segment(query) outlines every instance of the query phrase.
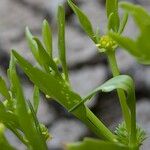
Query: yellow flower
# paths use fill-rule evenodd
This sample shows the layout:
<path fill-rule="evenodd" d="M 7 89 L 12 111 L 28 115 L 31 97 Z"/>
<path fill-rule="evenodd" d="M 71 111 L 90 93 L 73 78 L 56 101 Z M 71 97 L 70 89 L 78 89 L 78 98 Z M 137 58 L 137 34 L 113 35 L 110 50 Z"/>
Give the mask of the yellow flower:
<path fill-rule="evenodd" d="M 113 50 L 117 47 L 117 43 L 109 36 L 107 35 L 105 35 L 101 37 L 98 44 L 96 45 L 99 49 L 100 52 L 105 52 L 109 50 Z"/>

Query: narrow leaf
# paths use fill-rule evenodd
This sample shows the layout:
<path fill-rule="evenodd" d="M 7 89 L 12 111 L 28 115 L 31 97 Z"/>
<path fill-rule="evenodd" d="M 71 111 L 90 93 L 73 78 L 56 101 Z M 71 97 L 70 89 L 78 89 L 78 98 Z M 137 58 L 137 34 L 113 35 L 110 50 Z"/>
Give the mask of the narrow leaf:
<path fill-rule="evenodd" d="M 22 130 L 29 142 L 32 147 L 33 150 L 35 149 L 39 150 L 44 149 L 42 150 L 46 150 L 45 145 L 43 145 L 42 141 L 35 128 L 34 123 L 32 117 L 29 113 L 28 110 L 23 93 L 22 88 L 21 86 L 17 75 L 15 71 L 12 75 L 12 79 L 14 87 L 15 87 L 16 93 L 17 104 L 16 105 L 16 112 L 18 117 L 19 123 L 22 129 Z M 30 125 L 30 129 L 29 131 L 29 127 Z"/>
<path fill-rule="evenodd" d="M 50 72 L 50 67 L 54 72 L 55 70 L 55 73 L 59 76 L 58 68 L 57 67 L 54 61 L 53 60 L 48 54 L 44 48 L 42 44 L 39 40 L 38 38 L 34 38 L 34 39 L 36 42 L 38 46 L 38 50 L 41 61 L 42 66 L 44 67 L 47 72 Z"/>
<path fill-rule="evenodd" d="M 121 34 L 123 32 L 128 20 L 128 14 L 129 13 L 125 12 L 122 19 L 120 23 L 120 25 L 118 33 Z"/>
<path fill-rule="evenodd" d="M 104 92 L 110 92 L 116 89 L 120 89 L 125 91 L 127 94 L 127 103 L 131 113 L 131 126 L 130 130 L 131 134 L 131 140 L 133 143 L 136 142 L 136 113 L 135 106 L 136 108 L 135 104 L 136 106 L 135 97 L 135 89 L 134 84 L 132 78 L 126 75 L 122 75 L 115 77 L 109 80 L 102 85 L 91 92 L 88 96 L 84 98 L 84 102 L 85 101 L 93 97 L 96 93 L 101 91 Z"/>
<path fill-rule="evenodd" d="M 30 107 L 31 114 L 34 120 L 35 125 L 37 132 L 40 137 L 42 144 L 46 146 L 45 147 L 47 150 L 46 139 L 43 137 L 41 129 L 40 124 L 36 116 L 36 114 L 32 105 L 30 101 L 26 101 L 28 102 L 29 109 Z"/>
<path fill-rule="evenodd" d="M 29 47 L 34 57 L 41 66 L 41 61 L 38 54 L 38 47 L 36 43 L 33 38 L 33 36 L 30 31 L 28 27 L 26 27 L 26 36 Z"/>
<path fill-rule="evenodd" d="M 120 36 L 119 34 L 113 33 L 108 34 L 122 47 L 126 49 L 125 50 L 129 52 L 131 54 L 136 57 L 140 57 L 140 52 L 138 52 L 136 42 L 131 39 L 127 37 Z"/>
<path fill-rule="evenodd" d="M 72 9 L 78 18 L 79 21 L 83 29 L 94 42 L 96 43 L 96 39 L 93 29 L 92 25 L 87 16 L 71 1 L 73 0 L 68 0 L 68 3 L 69 5 Z"/>
<path fill-rule="evenodd" d="M 140 29 L 146 28 L 145 27 L 150 25 L 150 15 L 142 6 L 133 4 L 128 2 L 122 2 L 121 1 L 120 6 L 131 14 L 134 18 L 136 22 Z"/>
<path fill-rule="evenodd" d="M 24 71 L 28 76 L 33 83 L 37 86 L 38 86 L 40 90 L 42 90 L 45 94 L 50 96 L 55 99 L 61 104 L 68 109 L 72 108 L 73 106 L 81 101 L 82 101 L 81 97 L 72 91 L 70 89 L 65 83 L 64 81 L 54 77 L 53 75 L 49 74 L 46 73 L 34 67 L 27 61 L 17 53 L 18 52 L 13 51 L 14 56 L 16 57 L 19 64 Z"/>
<path fill-rule="evenodd" d="M 113 143 L 103 141 L 95 139 L 87 138 L 85 138 L 83 142 L 79 142 L 70 144 L 67 145 L 67 150 L 88 150 L 86 149 L 93 150 L 101 150 L 99 149 L 104 150 L 129 150 L 129 148 L 125 146 Z"/>
<path fill-rule="evenodd" d="M 106 7 L 107 13 L 107 17 L 109 20 L 109 25 L 113 31 L 117 32 L 119 28 L 120 22 L 119 16 L 118 13 L 118 0 L 106 0 Z M 110 19 L 110 14 L 111 16 L 111 22 Z M 112 14 L 113 12 L 113 16 Z"/>
<path fill-rule="evenodd" d="M 46 49 L 51 58 L 52 58 L 52 32 L 48 22 L 46 21 L 48 20 L 44 20 L 43 22 L 42 33 L 43 41 Z"/>
<path fill-rule="evenodd" d="M 57 18 L 58 24 L 58 45 L 59 55 L 59 59 L 60 59 L 63 71 L 63 72 L 65 76 L 66 81 L 69 81 L 68 72 L 66 60 L 66 53 L 65 38 L 65 12 L 63 7 L 61 6 L 59 6 L 58 9 L 58 20 Z"/>
<path fill-rule="evenodd" d="M 39 92 L 39 88 L 36 86 L 34 86 L 33 96 L 33 100 L 34 110 L 36 114 L 38 109 L 40 98 L 39 97 L 40 93 Z"/>
<path fill-rule="evenodd" d="M 10 98 L 10 96 L 5 82 L 1 76 L 0 78 L 0 92 L 5 98 L 9 100 Z"/>

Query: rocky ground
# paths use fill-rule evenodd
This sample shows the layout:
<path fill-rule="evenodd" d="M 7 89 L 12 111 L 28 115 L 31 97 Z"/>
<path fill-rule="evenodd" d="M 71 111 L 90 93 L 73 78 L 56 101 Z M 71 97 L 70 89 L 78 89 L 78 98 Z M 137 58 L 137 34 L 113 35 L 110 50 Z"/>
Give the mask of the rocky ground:
<path fill-rule="evenodd" d="M 6 71 L 9 61 L 9 55 L 12 48 L 18 51 L 31 62 L 35 63 L 27 46 L 24 33 L 25 26 L 28 26 L 34 34 L 40 37 L 41 31 L 41 25 L 44 18 L 46 18 L 50 23 L 53 29 L 54 51 L 57 56 L 57 49 L 56 42 L 57 44 L 56 10 L 59 3 L 64 3 L 67 1 L 63 0 L 0 0 L 0 75 L 6 76 Z M 109 78 L 111 78 L 111 74 L 108 65 L 107 60 L 105 56 L 97 53 L 95 45 L 90 40 L 81 29 L 75 16 L 67 5 L 65 3 L 67 16 L 66 38 L 67 50 L 67 59 L 70 72 L 70 78 L 74 89 L 82 95 L 84 95 L 95 87 L 99 85 Z M 51 150 L 61 150 L 65 143 L 79 140 L 86 136 L 93 136 L 93 135 L 86 126 L 69 114 L 58 104 L 53 101 L 46 101 L 42 94 L 41 97 L 41 105 L 38 114 L 39 120 L 45 124 L 49 129 L 50 133 L 53 135 L 53 139 L 47 143 Z M 143 126 L 146 131 L 148 136 L 150 135 L 150 82 L 150 67 L 137 64 L 135 60 L 124 51 L 120 49 L 117 52 L 117 59 L 122 73 L 131 75 L 134 79 L 136 83 L 137 105 L 137 119 L 140 125 Z M 110 128 L 114 128 L 121 119 L 121 113 L 115 93 L 98 95 L 88 105 Z M 105 15 L 104 0 L 78 0 L 79 5 L 89 17 L 93 24 L 94 28 L 99 27 L 102 35 L 105 31 L 106 19 Z M 131 19 L 130 18 L 124 34 L 134 37 L 139 33 Z M 20 70 L 20 74 L 23 78 L 24 90 L 27 96 L 31 95 L 33 88 Z M 15 144 L 18 150 L 25 150 L 24 146 L 20 144 L 18 140 L 8 131 L 6 134 L 12 144 Z M 132 0 L 132 2 L 140 4 L 150 10 L 150 0 Z M 150 140 L 148 137 L 143 146 L 143 150 L 149 150 Z"/>

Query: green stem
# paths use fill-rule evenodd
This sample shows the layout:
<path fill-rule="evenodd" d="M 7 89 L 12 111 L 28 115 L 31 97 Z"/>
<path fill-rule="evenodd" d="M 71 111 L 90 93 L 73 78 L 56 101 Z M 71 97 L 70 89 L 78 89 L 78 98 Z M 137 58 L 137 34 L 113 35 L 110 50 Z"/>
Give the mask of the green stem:
<path fill-rule="evenodd" d="M 129 109 L 127 103 L 125 94 L 123 90 L 118 89 L 117 91 L 120 103 L 122 110 L 123 116 L 125 120 L 126 125 L 128 132 L 130 132 L 131 126 L 131 117 Z M 107 54 L 109 62 L 110 67 L 112 71 L 113 77 L 118 76 L 120 73 L 116 60 L 115 56 L 115 52 L 110 52 L 110 50 Z"/>
<path fill-rule="evenodd" d="M 101 121 L 95 116 L 89 108 L 84 106 L 83 104 L 82 106 L 78 107 L 76 111 L 74 113 L 75 117 L 76 116 L 86 124 L 97 136 L 104 139 L 105 140 L 107 140 L 113 142 L 117 142 L 116 137 Z M 83 111 L 85 112 L 83 115 Z"/>

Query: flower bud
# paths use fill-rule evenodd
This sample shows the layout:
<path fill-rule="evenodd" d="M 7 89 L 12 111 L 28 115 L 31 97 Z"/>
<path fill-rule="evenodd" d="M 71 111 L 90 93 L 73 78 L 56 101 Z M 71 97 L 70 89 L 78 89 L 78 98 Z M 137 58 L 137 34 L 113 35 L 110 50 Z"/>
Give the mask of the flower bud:
<path fill-rule="evenodd" d="M 105 52 L 110 50 L 114 50 L 117 46 L 117 43 L 110 37 L 111 36 L 105 35 L 101 37 L 98 44 L 96 45 L 99 49 L 100 52 Z"/>
<path fill-rule="evenodd" d="M 43 136 L 45 140 L 50 139 L 51 139 L 51 137 L 49 133 L 47 128 L 44 126 L 46 125 L 40 124 L 40 128 Z"/>

